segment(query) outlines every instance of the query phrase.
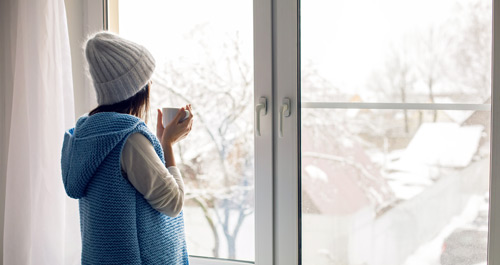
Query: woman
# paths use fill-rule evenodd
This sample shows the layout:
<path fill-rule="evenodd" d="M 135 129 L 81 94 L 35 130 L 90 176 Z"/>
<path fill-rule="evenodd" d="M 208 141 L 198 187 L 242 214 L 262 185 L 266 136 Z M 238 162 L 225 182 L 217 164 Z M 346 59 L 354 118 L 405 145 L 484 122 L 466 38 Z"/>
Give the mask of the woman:
<path fill-rule="evenodd" d="M 164 127 L 162 123 L 162 114 L 159 109 L 156 136 L 149 130 L 144 122 L 149 109 L 149 94 L 152 83 L 150 79 L 155 67 L 155 62 L 151 54 L 142 46 L 107 32 L 101 32 L 96 34 L 87 41 L 85 51 L 90 73 L 96 91 L 98 106 L 87 115 L 80 117 L 75 126 L 65 133 L 61 161 L 64 187 L 69 197 L 79 199 L 82 245 L 82 264 L 188 264 L 182 209 L 184 198 L 184 184 L 180 173 L 175 164 L 172 145 L 187 136 L 192 127 L 193 117 L 190 104 L 180 109 L 174 120 Z M 181 122 L 186 108 L 191 114 L 189 118 Z"/>

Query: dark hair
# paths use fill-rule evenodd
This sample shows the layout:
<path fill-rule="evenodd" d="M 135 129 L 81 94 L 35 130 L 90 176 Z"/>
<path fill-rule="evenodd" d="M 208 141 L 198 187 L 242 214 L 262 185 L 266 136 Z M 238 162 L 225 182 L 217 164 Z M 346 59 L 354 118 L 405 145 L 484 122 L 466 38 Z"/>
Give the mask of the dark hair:
<path fill-rule="evenodd" d="M 123 101 L 109 105 L 102 105 L 97 107 L 88 113 L 89 116 L 93 115 L 97 113 L 106 112 L 114 112 L 133 115 L 144 120 L 147 124 L 147 114 L 149 111 L 149 97 L 150 95 L 149 84 L 148 84 L 133 96 Z"/>

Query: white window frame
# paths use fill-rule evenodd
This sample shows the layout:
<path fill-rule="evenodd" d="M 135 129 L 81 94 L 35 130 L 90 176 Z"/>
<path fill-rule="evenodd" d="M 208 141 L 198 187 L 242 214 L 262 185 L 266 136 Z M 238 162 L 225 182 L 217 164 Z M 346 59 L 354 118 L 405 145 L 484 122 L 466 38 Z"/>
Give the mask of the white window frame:
<path fill-rule="evenodd" d="M 255 223 L 255 265 L 282 265 L 301 264 L 300 227 L 300 128 L 300 107 L 313 108 L 349 108 L 422 109 L 472 109 L 483 110 L 489 108 L 488 104 L 456 104 L 457 106 L 445 106 L 422 104 L 417 106 L 409 103 L 397 106 L 392 103 L 357 103 L 351 106 L 340 102 L 332 103 L 305 102 L 301 107 L 300 96 L 300 68 L 299 43 L 300 37 L 299 20 L 300 0 L 254 0 L 254 92 L 254 102 L 257 106 L 260 97 L 267 97 L 267 115 L 261 117 L 261 136 L 255 136 L 255 192 L 256 196 Z M 500 163 L 494 163 L 500 155 L 500 10 L 500 0 L 493 0 L 493 33 L 491 131 L 490 196 L 488 254 L 488 264 L 493 265 L 500 264 L 500 193 Z M 106 0 L 96 1 L 84 1 L 84 37 L 91 33 L 105 28 Z M 190 262 L 194 265 L 209 265 L 216 264 L 237 265 L 250 264 L 245 262 L 190 256 Z M 291 100 L 291 116 L 283 118 L 283 138 L 279 134 L 279 118 L 282 101 L 285 96 Z M 86 82 L 84 87 L 90 90 L 90 81 L 85 77 Z M 81 99 L 88 103 L 90 99 Z"/>
<path fill-rule="evenodd" d="M 500 0 L 493 0 L 493 17 L 492 72 L 492 86 L 491 97 L 492 101 L 491 114 L 491 134 L 490 168 L 490 191 L 489 218 L 488 241 L 488 264 L 493 265 L 500 264 L 500 193 L 500 163 L 497 162 L 500 157 Z"/>

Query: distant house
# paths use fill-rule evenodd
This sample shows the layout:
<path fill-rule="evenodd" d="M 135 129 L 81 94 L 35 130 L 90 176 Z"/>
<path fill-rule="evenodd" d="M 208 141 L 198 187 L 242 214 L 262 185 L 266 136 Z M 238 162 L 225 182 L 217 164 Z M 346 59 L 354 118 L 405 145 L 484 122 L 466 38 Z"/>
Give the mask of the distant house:
<path fill-rule="evenodd" d="M 394 201 L 394 195 L 389 186 L 386 179 L 380 174 L 380 169 L 370 159 L 361 145 L 349 138 L 330 138 L 327 133 L 313 135 L 312 130 L 303 130 L 302 141 L 302 181 L 303 211 L 328 215 L 348 215 L 356 212 L 362 208 L 369 207 L 376 211 L 382 209 Z"/>
<path fill-rule="evenodd" d="M 466 167 L 471 163 L 473 156 L 477 153 L 484 128 L 482 125 L 461 126 L 455 123 L 426 123 L 422 124 L 412 139 L 407 148 L 403 150 L 399 159 L 388 165 L 390 172 L 387 177 L 392 188 L 398 198 L 407 199 L 411 198 L 443 174 L 446 170 L 461 169 Z"/>

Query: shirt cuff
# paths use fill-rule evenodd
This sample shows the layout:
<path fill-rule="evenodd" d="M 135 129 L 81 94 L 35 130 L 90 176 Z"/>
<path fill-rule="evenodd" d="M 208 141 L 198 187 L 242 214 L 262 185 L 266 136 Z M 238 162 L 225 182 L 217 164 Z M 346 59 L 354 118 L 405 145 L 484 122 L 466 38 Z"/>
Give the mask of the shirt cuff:
<path fill-rule="evenodd" d="M 175 166 L 171 166 L 167 168 L 170 174 L 174 176 L 180 176 L 181 174 L 179 169 Z"/>

